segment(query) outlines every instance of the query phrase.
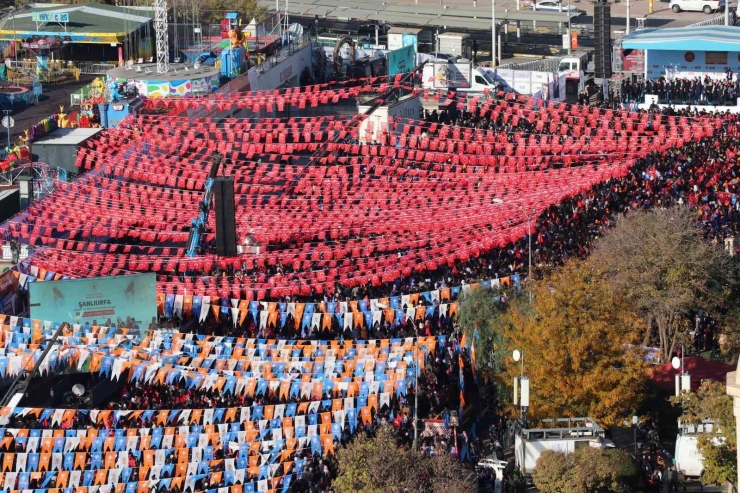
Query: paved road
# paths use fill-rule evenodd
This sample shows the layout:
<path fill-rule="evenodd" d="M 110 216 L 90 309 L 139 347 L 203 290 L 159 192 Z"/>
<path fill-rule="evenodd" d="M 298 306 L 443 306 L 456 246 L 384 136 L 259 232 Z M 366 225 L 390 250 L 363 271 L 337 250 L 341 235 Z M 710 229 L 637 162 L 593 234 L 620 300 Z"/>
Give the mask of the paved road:
<path fill-rule="evenodd" d="M 69 108 L 70 98 L 70 94 L 76 91 L 93 80 L 95 76 L 86 76 L 82 75 L 79 82 L 71 82 L 63 84 L 51 85 L 43 85 L 43 92 L 38 104 L 25 107 L 16 107 L 12 114 L 15 121 L 15 126 L 12 131 L 13 139 L 21 135 L 25 129 L 32 125 L 37 123 L 49 115 L 59 111 L 60 106 L 64 106 L 66 112 Z M 0 137 L 4 137 L 5 134 L 0 132 Z"/>
<path fill-rule="evenodd" d="M 676 14 L 671 11 L 667 1 L 663 2 L 655 0 L 653 14 L 648 14 L 648 0 L 632 0 L 630 4 L 630 16 L 633 20 L 632 23 L 633 29 L 636 24 L 635 19 L 639 17 L 647 17 L 647 27 L 681 27 L 711 18 L 714 15 L 708 15 L 698 12 L 683 12 Z M 454 7 L 463 7 L 470 8 L 474 6 L 474 0 L 385 0 L 383 5 L 410 5 L 414 4 L 430 6 L 447 6 L 450 11 L 454 12 Z M 626 28 L 626 1 L 623 0 L 619 3 L 611 3 L 612 28 L 617 30 Z M 580 10 L 585 11 L 585 15 L 577 20 L 577 24 L 592 24 L 594 7 L 592 2 L 585 0 L 572 0 L 572 4 Z M 496 10 L 517 10 L 517 0 L 495 0 Z M 491 0 L 477 0 L 477 7 L 490 12 Z M 531 4 L 531 0 L 520 0 L 520 7 L 524 8 Z M 730 1 L 730 6 L 737 5 L 734 1 Z"/>

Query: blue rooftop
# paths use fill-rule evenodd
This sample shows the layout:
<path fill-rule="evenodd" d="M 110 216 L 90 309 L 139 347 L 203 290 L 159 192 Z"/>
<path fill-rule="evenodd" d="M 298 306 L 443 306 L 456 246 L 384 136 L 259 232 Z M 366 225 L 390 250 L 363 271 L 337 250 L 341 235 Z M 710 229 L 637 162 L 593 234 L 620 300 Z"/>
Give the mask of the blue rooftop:
<path fill-rule="evenodd" d="M 623 38 L 622 45 L 623 49 L 637 49 L 675 51 L 731 51 L 740 52 L 740 27 L 730 26 L 705 26 L 701 27 L 666 28 L 662 29 L 645 29 L 634 31 Z"/>

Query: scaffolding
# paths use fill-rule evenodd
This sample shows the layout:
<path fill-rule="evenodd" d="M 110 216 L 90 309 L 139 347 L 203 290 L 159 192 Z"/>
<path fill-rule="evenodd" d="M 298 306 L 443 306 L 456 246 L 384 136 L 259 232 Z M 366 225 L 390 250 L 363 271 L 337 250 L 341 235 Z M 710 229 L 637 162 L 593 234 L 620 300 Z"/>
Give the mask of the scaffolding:
<path fill-rule="evenodd" d="M 168 22 L 167 17 L 167 0 L 155 0 L 155 22 L 157 73 L 163 74 L 168 72 L 169 64 Z"/>

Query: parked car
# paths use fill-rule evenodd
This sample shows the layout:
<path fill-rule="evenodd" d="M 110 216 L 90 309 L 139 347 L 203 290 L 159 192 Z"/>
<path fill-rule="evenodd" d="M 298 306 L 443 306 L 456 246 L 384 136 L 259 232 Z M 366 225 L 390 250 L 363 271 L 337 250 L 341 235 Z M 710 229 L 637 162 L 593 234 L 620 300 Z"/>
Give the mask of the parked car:
<path fill-rule="evenodd" d="M 712 14 L 724 8 L 724 1 L 720 0 L 670 0 L 670 9 L 675 13 L 678 13 L 684 11 L 700 11 L 706 14 Z"/>
<path fill-rule="evenodd" d="M 556 12 L 567 12 L 576 13 L 581 12 L 578 8 L 572 5 L 564 4 L 562 2 L 554 0 L 543 0 L 535 4 L 537 11 Z"/>

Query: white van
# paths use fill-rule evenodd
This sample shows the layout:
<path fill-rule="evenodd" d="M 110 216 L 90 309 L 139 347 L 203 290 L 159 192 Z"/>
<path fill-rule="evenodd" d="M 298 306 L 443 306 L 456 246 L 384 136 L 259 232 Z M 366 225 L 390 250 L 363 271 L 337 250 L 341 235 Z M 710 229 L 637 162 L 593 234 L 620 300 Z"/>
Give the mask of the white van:
<path fill-rule="evenodd" d="M 713 421 L 705 420 L 699 426 L 687 425 L 682 425 L 679 421 L 679 435 L 677 436 L 675 450 L 674 458 L 677 470 L 687 477 L 692 478 L 701 478 L 704 469 L 703 459 L 697 447 L 698 443 L 698 439 L 701 434 L 712 433 L 714 429 Z M 722 437 L 718 435 L 714 440 L 722 440 Z"/>
<path fill-rule="evenodd" d="M 724 0 L 670 0 L 670 9 L 675 13 L 678 13 L 684 11 L 700 11 L 706 14 L 711 14 L 716 12 L 723 8 L 724 8 Z"/>

